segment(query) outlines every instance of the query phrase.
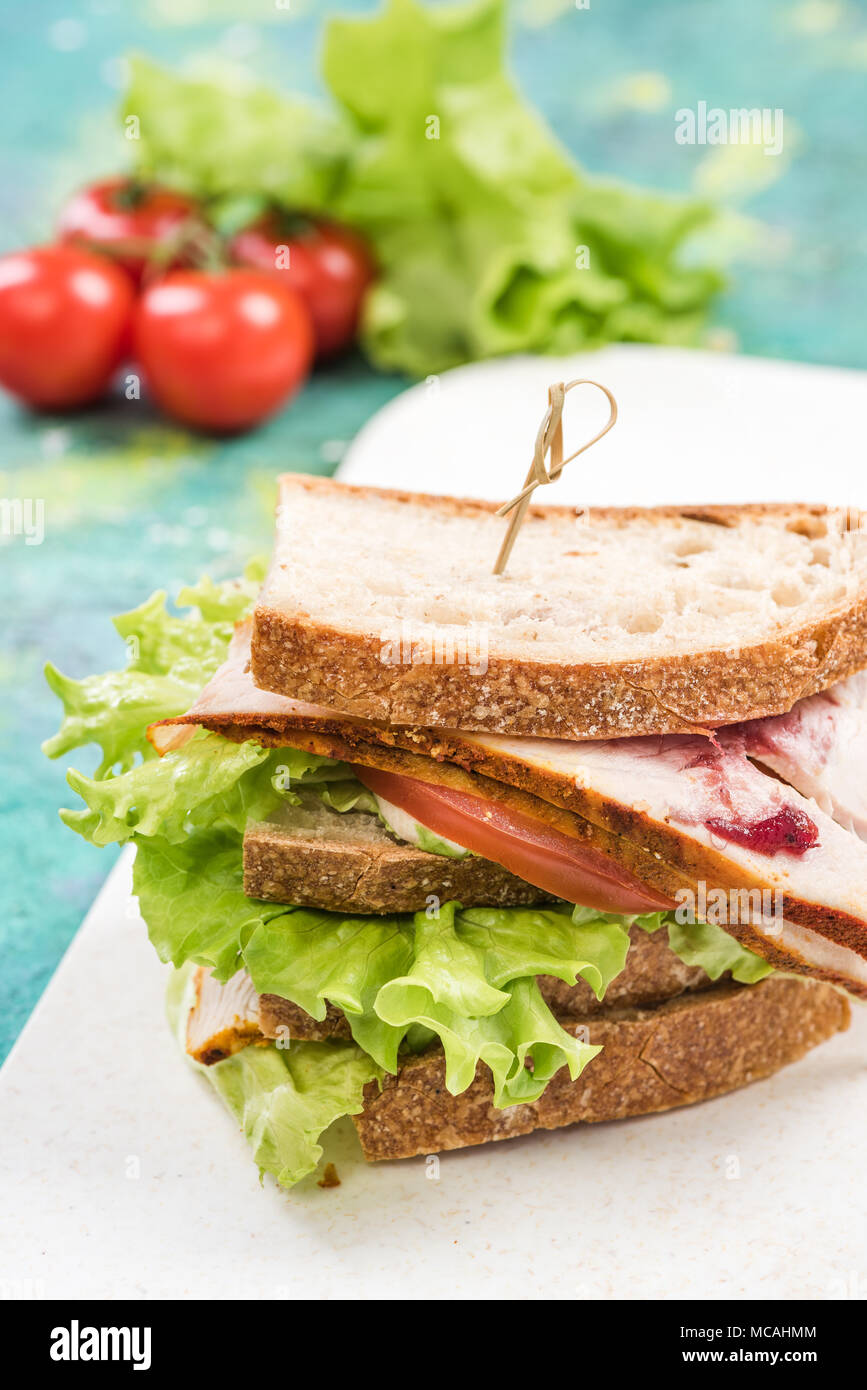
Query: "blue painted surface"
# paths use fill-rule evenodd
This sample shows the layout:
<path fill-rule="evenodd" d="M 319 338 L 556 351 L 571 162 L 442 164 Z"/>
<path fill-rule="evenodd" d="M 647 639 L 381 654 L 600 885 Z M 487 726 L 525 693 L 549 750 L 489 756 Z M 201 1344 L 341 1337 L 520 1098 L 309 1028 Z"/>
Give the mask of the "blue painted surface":
<path fill-rule="evenodd" d="M 519 0 L 513 5 L 512 56 L 518 80 L 586 168 L 669 190 L 709 187 L 741 214 L 727 241 L 740 247 L 731 289 L 717 309 L 716 323 L 747 352 L 866 367 L 865 271 L 867 11 L 863 5 L 742 0 L 594 0 L 582 11 L 569 0 Z M 0 1057 L 11 1045 L 112 862 L 112 852 L 93 850 L 60 826 L 55 810 L 67 797 L 62 768 L 42 760 L 37 745 L 56 725 L 57 709 L 39 674 L 47 656 L 72 675 L 121 664 L 124 654 L 108 620 L 160 585 L 173 590 L 205 569 L 222 578 L 269 542 L 273 476 L 280 469 L 329 472 L 357 427 L 403 385 L 353 361 L 317 378 L 288 412 L 259 432 L 231 443 L 203 442 L 165 425 L 142 404 L 105 407 L 74 419 L 33 419 L 0 399 L 0 495 L 45 498 L 47 535 L 42 546 L 25 547 L 20 539 L 0 549 L 5 637 L 0 665 L 0 893 Z M 212 53 L 234 57 L 272 83 L 302 91 L 317 91 L 315 55 L 323 13 L 374 10 L 374 0 L 329 6 L 298 0 L 281 12 L 270 0 L 44 1 L 36 7 L 4 6 L 0 18 L 0 62 L 4 91 L 0 240 L 4 247 L 47 238 L 59 199 L 77 183 L 120 165 L 123 153 L 113 116 L 119 55 L 139 49 L 169 64 Z M 673 138 L 675 109 L 702 101 L 712 105 L 783 107 L 787 148 L 779 160 L 733 163 L 704 147 L 679 147 Z"/>

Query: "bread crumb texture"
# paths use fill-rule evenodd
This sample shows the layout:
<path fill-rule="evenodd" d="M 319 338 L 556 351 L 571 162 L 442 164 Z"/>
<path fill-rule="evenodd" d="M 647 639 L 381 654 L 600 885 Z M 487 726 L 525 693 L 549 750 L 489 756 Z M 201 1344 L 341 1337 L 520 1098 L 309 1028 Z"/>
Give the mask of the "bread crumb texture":
<path fill-rule="evenodd" d="M 490 572 L 507 523 L 484 504 L 319 484 L 290 477 L 283 484 L 276 559 L 262 601 L 303 621 L 357 635 L 378 632 L 399 623 L 443 629 L 484 625 L 490 656 L 583 663 L 639 660 L 653 655 L 750 645 L 828 613 L 867 588 L 867 546 L 863 529 L 846 529 L 847 516 L 807 507 L 609 509 L 533 508 L 526 519 L 504 577 Z M 334 535 L 352 539 L 348 552 L 341 542 L 341 564 L 335 564 Z"/>

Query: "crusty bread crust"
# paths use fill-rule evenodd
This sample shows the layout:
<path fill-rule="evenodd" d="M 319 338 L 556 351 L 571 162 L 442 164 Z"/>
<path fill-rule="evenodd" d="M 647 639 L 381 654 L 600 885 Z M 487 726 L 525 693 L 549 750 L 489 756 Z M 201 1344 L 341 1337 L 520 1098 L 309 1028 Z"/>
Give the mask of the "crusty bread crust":
<path fill-rule="evenodd" d="M 475 1145 L 582 1122 L 600 1122 L 662 1111 L 722 1095 L 770 1075 L 849 1025 L 850 1011 L 845 997 L 829 985 L 775 975 L 754 986 L 723 985 L 699 994 L 688 994 L 652 1009 L 618 1010 L 563 1025 L 603 1048 L 576 1083 L 563 1067 L 537 1102 L 498 1110 L 493 1107 L 490 1073 L 481 1065 L 469 1089 L 457 1097 L 446 1090 L 444 1058 L 438 1047 L 407 1061 L 397 1076 L 366 1087 L 364 1111 L 353 1118 L 367 1160 L 404 1158 Z"/>
<path fill-rule="evenodd" d="M 630 930 L 630 947 L 623 970 L 611 983 L 603 1000 L 599 1001 L 589 985 L 580 979 L 573 987 L 552 976 L 536 977 L 543 997 L 561 1022 L 571 1019 L 583 1020 L 614 1008 L 643 1007 L 676 997 L 684 993 L 711 989 L 713 983 L 702 968 L 684 964 L 669 947 L 666 930 L 649 933 L 635 924 Z M 325 1020 L 316 1021 L 298 1006 L 276 995 L 264 994 L 259 997 L 259 1027 L 265 1038 L 321 1041 L 332 1037 L 349 1038 L 351 1034 L 347 1019 L 341 1011 L 328 1004 Z"/>
<path fill-rule="evenodd" d="M 499 865 L 476 855 L 459 860 L 393 842 L 383 828 L 381 835 L 352 842 L 347 840 L 307 839 L 271 823 L 249 823 L 243 841 L 244 893 L 252 898 L 353 914 L 367 914 L 423 911 L 433 898 L 459 901 L 465 906 L 522 906 L 551 900 L 549 895 L 516 877 Z"/>
<path fill-rule="evenodd" d="M 691 731 L 787 712 L 800 699 L 829 687 L 867 665 L 867 592 L 858 592 L 807 623 L 794 622 L 770 639 L 733 648 L 715 648 L 630 661 L 577 664 L 489 657 L 484 678 L 472 674 L 466 665 L 383 664 L 381 634 L 345 631 L 315 623 L 302 610 L 290 611 L 261 600 L 255 611 L 252 650 L 252 674 L 259 688 L 331 708 L 347 715 L 401 725 L 415 725 L 575 739 Z M 832 513 L 824 506 L 804 504 L 756 504 L 752 505 L 593 509 L 597 518 L 625 523 L 634 518 L 701 520 L 711 526 L 733 527 L 743 518 L 771 517 L 793 528 L 819 527 Z M 322 479 L 292 476 L 292 487 L 303 490 L 337 490 L 457 515 L 491 515 L 497 504 L 474 500 L 355 487 Z M 574 508 L 530 507 L 528 515 L 541 518 L 574 516 Z M 850 528 L 860 524 L 860 513 L 848 517 Z"/>

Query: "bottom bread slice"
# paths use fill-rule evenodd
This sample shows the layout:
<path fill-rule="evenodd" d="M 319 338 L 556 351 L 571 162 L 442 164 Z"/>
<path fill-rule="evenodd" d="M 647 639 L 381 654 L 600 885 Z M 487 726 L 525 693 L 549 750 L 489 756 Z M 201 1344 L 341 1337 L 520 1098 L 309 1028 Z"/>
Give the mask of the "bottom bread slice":
<path fill-rule="evenodd" d="M 751 986 L 721 985 L 646 1009 L 616 1010 L 582 1020 L 560 1020 L 567 1030 L 604 1048 L 574 1083 L 565 1067 L 553 1077 L 539 1101 L 496 1110 L 489 1071 L 481 1065 L 469 1089 L 455 1097 L 446 1090 L 444 1057 L 439 1047 L 407 1060 L 397 1075 L 367 1086 L 363 1113 L 353 1117 L 365 1158 L 372 1160 L 405 1158 L 511 1138 L 541 1129 L 645 1115 L 719 1096 L 772 1074 L 850 1024 L 848 999 L 832 985 L 777 974 Z"/>

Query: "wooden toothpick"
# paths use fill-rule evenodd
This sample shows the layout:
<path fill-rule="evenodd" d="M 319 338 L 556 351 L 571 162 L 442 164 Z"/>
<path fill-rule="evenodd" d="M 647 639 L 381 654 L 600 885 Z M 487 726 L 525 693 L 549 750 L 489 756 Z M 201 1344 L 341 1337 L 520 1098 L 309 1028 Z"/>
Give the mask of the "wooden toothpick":
<path fill-rule="evenodd" d="M 496 515 L 505 516 L 512 512 L 510 523 L 492 572 L 497 576 L 504 572 L 520 527 L 525 517 L 533 493 L 537 487 L 555 481 L 560 475 L 564 467 L 602 438 L 616 423 L 618 412 L 616 400 L 610 390 L 600 383 L 586 379 L 577 379 L 565 384 L 561 382 L 553 384 L 548 388 L 548 406 L 536 436 L 533 459 L 522 490 L 497 510 Z M 583 385 L 591 385 L 602 391 L 609 401 L 610 411 L 607 423 L 595 436 L 564 459 L 563 454 L 563 426 L 562 417 L 566 394 L 574 388 Z M 546 470 L 545 457 L 550 451 L 550 465 Z"/>

